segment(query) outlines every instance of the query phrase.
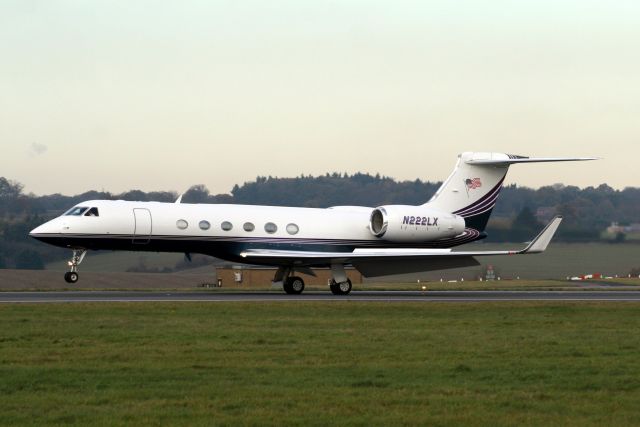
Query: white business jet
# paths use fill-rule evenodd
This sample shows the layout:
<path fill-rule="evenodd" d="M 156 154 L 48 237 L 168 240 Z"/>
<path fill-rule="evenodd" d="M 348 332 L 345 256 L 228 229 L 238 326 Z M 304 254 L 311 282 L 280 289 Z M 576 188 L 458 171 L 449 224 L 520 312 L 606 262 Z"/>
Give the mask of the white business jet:
<path fill-rule="evenodd" d="M 330 267 L 332 274 L 330 289 L 334 294 L 345 295 L 351 291 L 352 285 L 345 272 L 345 265 L 352 265 L 366 277 L 427 271 L 479 265 L 474 257 L 488 255 L 506 255 L 540 253 L 545 250 L 561 222 L 561 217 L 555 217 L 529 245 L 522 249 L 511 251 L 452 251 L 453 247 L 487 237 L 484 231 L 510 165 L 522 163 L 595 160 L 591 158 L 531 158 L 500 153 L 467 152 L 460 155 L 454 171 L 429 201 L 421 205 L 389 205 L 376 207 L 338 206 L 324 209 L 220 204 L 188 204 L 177 201 L 173 203 L 97 200 L 82 202 L 60 216 L 32 230 L 30 236 L 52 245 L 72 249 L 73 253 L 65 279 L 70 284 L 78 281 L 78 267 L 88 250 L 115 250 L 192 253 L 199 253 L 235 262 L 279 267 L 273 281 L 281 284 L 287 294 L 300 294 L 304 289 L 304 280 L 294 273 L 313 274 L 312 267 Z"/>

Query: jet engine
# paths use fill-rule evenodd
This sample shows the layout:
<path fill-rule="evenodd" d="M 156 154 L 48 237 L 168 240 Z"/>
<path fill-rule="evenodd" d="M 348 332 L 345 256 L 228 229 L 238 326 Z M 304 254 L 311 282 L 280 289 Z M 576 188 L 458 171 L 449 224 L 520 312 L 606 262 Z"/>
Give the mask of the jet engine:
<path fill-rule="evenodd" d="M 372 233 L 382 239 L 393 242 L 421 242 L 454 237 L 464 232 L 465 228 L 464 218 L 454 214 L 439 211 L 420 206 L 388 205 L 375 208 L 371 213 L 369 226 Z"/>

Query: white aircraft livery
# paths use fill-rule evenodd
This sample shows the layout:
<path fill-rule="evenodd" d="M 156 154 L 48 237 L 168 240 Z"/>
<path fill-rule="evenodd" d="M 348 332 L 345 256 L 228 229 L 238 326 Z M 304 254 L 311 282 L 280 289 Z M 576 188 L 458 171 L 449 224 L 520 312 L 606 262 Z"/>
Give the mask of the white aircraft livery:
<path fill-rule="evenodd" d="M 332 275 L 330 290 L 339 296 L 351 292 L 351 283 L 345 273 L 344 265 L 351 265 L 367 277 L 445 269 L 479 265 L 476 256 L 543 253 L 563 218 L 555 217 L 530 244 L 521 250 L 507 251 L 456 251 L 451 248 L 486 237 L 485 229 L 510 165 L 522 163 L 595 160 L 591 158 L 535 158 L 497 153 L 465 152 L 459 156 L 455 169 L 429 201 L 421 205 L 389 205 L 376 207 L 338 206 L 324 209 L 223 204 L 185 204 L 179 199 L 174 203 L 93 200 L 80 203 L 62 215 L 32 230 L 30 236 L 46 243 L 71 249 L 73 254 L 64 280 L 74 284 L 79 278 L 77 270 L 88 250 L 112 250 L 199 253 L 235 262 L 278 267 L 273 281 L 282 285 L 287 294 L 300 294 L 304 289 L 304 280 L 294 273 L 313 274 L 312 267 L 330 268 Z"/>

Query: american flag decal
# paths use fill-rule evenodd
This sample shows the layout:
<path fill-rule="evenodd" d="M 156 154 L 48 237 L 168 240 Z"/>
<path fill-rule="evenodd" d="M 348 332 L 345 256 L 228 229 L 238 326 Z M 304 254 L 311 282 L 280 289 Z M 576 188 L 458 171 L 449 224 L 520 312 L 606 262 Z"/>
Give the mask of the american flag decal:
<path fill-rule="evenodd" d="M 467 188 L 472 190 L 478 188 L 482 186 L 480 178 L 475 178 L 471 179 L 466 179 L 465 182 Z"/>

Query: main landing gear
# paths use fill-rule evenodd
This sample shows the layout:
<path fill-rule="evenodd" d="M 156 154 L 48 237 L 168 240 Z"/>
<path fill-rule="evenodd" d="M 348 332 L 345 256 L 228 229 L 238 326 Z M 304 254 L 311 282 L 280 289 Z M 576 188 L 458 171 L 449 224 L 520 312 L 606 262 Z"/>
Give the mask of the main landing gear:
<path fill-rule="evenodd" d="M 331 265 L 332 278 L 329 284 L 330 289 L 333 295 L 347 295 L 351 292 L 352 288 L 352 284 L 351 280 L 347 276 L 343 264 L 335 263 Z"/>
<path fill-rule="evenodd" d="M 352 283 L 350 279 L 339 283 L 332 279 L 329 285 L 332 294 L 337 295 L 346 295 L 350 293 L 352 289 Z"/>
<path fill-rule="evenodd" d="M 277 271 L 273 280 L 273 284 L 278 285 L 282 284 L 283 289 L 286 293 L 291 295 L 300 294 L 304 291 L 305 285 L 303 279 L 297 276 L 292 276 L 294 268 L 286 266 L 281 266 Z M 335 264 L 331 266 L 332 276 L 329 285 L 332 294 L 337 295 L 348 295 L 352 289 L 352 281 L 347 277 L 342 264 Z M 315 276 L 315 273 L 309 268 L 304 268 L 298 267 L 296 270 Z"/>
<path fill-rule="evenodd" d="M 297 276 L 291 276 L 294 270 L 290 267 L 286 266 L 282 266 L 278 268 L 278 269 L 273 280 L 273 284 L 282 284 L 284 291 L 288 294 L 300 294 L 304 291 L 305 285 L 303 279 Z"/>
<path fill-rule="evenodd" d="M 73 254 L 71 259 L 68 263 L 70 270 L 69 272 L 65 273 L 64 278 L 67 283 L 75 283 L 78 281 L 79 277 L 77 270 L 78 265 L 81 263 L 85 256 L 87 251 L 85 250 L 73 250 Z"/>
<path fill-rule="evenodd" d="M 300 294 L 303 292 L 305 285 L 303 279 L 299 277 L 295 276 L 291 276 L 286 279 L 283 284 L 284 291 L 288 294 Z"/>

